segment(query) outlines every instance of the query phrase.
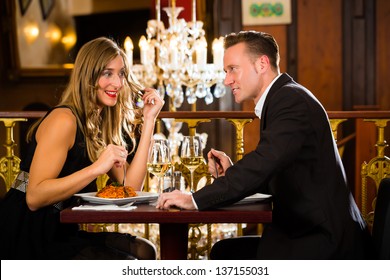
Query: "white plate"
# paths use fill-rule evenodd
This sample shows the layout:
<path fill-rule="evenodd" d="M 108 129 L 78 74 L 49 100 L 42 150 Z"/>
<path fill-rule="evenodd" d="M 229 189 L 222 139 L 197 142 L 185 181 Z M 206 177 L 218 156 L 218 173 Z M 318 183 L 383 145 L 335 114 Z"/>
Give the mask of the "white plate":
<path fill-rule="evenodd" d="M 250 203 L 258 201 L 264 200 L 272 196 L 273 195 L 258 193 L 255 194 L 250 196 L 249 196 L 235 203 L 236 204 L 243 204 Z"/>
<path fill-rule="evenodd" d="M 159 194 L 155 193 L 147 192 L 136 191 L 137 195 L 138 196 L 126 198 L 104 198 L 98 197 L 96 196 L 96 192 L 80 193 L 73 195 L 80 197 L 84 200 L 91 203 L 100 204 L 110 204 L 121 205 L 126 204 L 132 202 L 138 203 L 145 202 L 151 202 L 157 200 Z"/>

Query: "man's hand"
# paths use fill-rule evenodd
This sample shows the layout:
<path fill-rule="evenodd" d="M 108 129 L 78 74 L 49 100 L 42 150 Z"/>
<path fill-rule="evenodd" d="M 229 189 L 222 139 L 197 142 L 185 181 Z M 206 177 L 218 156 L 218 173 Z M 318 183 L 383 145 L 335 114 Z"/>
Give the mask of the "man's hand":
<path fill-rule="evenodd" d="M 168 209 L 173 206 L 175 206 L 182 209 L 192 210 L 196 209 L 192 199 L 192 194 L 190 193 L 184 193 L 178 190 L 175 190 L 175 191 L 167 193 L 161 193 L 157 201 L 156 208 L 161 209 Z"/>
<path fill-rule="evenodd" d="M 231 160 L 224 152 L 213 149 L 211 149 L 207 155 L 208 157 L 208 166 L 210 174 L 214 177 L 217 178 L 220 176 L 224 176 L 226 171 L 229 167 L 233 165 L 232 161 Z"/>

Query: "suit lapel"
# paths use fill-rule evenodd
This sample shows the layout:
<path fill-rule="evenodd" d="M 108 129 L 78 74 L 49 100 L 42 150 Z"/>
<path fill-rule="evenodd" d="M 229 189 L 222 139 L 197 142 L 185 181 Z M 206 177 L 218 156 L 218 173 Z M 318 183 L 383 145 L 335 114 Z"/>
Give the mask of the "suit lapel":
<path fill-rule="evenodd" d="M 268 108 L 269 101 L 276 92 L 283 86 L 288 83 L 292 82 L 293 80 L 287 73 L 283 73 L 275 82 L 270 89 L 270 90 L 265 101 L 261 116 L 260 123 L 260 132 L 263 128 L 264 122 L 266 118 L 266 115 Z"/>

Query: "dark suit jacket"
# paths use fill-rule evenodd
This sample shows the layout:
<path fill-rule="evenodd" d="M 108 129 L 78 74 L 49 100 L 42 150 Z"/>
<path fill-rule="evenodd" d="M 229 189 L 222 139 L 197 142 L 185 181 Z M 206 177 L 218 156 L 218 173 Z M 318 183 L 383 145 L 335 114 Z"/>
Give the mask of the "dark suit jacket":
<path fill-rule="evenodd" d="M 264 230 L 258 253 L 258 258 L 277 259 L 323 259 L 364 258 L 363 241 L 366 236 L 365 224 L 347 186 L 343 166 L 334 141 L 326 112 L 317 99 L 307 89 L 293 81 L 289 74 L 282 74 L 272 86 L 265 101 L 260 123 L 260 141 L 255 150 L 249 153 L 227 170 L 225 175 L 192 195 L 200 210 L 227 205 L 258 192 L 271 194 L 273 198 L 273 223 Z"/>

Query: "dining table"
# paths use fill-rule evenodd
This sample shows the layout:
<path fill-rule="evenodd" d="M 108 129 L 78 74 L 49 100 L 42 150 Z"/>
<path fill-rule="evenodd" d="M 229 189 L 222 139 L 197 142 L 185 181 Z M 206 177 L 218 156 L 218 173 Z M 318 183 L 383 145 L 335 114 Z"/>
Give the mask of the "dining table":
<path fill-rule="evenodd" d="M 183 260 L 187 259 L 188 253 L 188 229 L 190 224 L 207 224 L 230 223 L 262 223 L 264 224 L 272 222 L 272 202 L 269 200 L 263 200 L 254 202 L 242 204 L 235 204 L 225 207 L 201 211 L 195 210 L 185 210 L 177 208 L 172 208 L 164 210 L 158 209 L 152 204 L 145 203 L 137 204 L 135 209 L 128 211 L 87 210 L 81 211 L 68 208 L 61 211 L 60 216 L 61 223 L 154 223 L 159 224 L 160 244 L 160 260 Z"/>

